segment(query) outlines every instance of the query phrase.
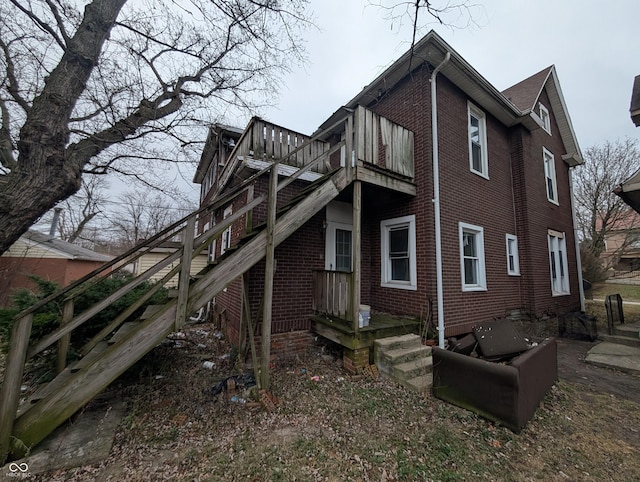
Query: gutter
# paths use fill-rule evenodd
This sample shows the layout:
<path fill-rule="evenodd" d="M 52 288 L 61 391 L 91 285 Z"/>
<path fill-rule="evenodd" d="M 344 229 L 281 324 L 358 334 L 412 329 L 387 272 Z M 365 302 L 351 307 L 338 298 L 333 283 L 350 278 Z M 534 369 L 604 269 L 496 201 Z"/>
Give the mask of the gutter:
<path fill-rule="evenodd" d="M 581 311 L 586 312 L 585 303 L 584 288 L 583 284 L 582 269 L 580 250 L 580 244 L 578 236 L 578 230 L 576 222 L 576 215 L 573 184 L 573 166 L 569 171 L 569 185 L 571 205 L 575 247 L 576 255 L 576 261 L 579 289 Z"/>
<path fill-rule="evenodd" d="M 431 106 L 432 116 L 431 120 L 432 128 L 432 153 L 434 193 L 433 199 L 434 207 L 435 229 L 436 265 L 437 299 L 438 331 L 438 342 L 440 348 L 444 348 L 444 329 L 442 263 L 442 251 L 441 230 L 440 207 L 439 180 L 438 133 L 437 126 L 437 106 L 436 77 L 438 73 L 450 59 L 451 54 L 447 51 L 445 56 L 441 63 L 435 68 L 431 75 L 430 81 L 431 87 Z"/>

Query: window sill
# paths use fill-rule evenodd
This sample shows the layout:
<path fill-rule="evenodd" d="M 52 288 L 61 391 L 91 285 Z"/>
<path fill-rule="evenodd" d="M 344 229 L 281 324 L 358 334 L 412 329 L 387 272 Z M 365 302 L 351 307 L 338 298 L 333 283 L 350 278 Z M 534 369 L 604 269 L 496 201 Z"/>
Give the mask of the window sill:
<path fill-rule="evenodd" d="M 568 292 L 552 292 L 552 297 L 568 296 L 572 293 Z"/>
<path fill-rule="evenodd" d="M 484 172 L 473 170 L 475 169 L 470 169 L 470 172 L 474 174 L 487 180 L 490 180 L 488 174 L 482 173 Z"/>
<path fill-rule="evenodd" d="M 389 288 L 399 289 L 406 290 L 417 291 L 417 287 L 418 286 L 407 283 L 406 284 L 389 282 L 382 282 L 380 287 Z"/>
<path fill-rule="evenodd" d="M 484 292 L 489 290 L 485 287 L 481 286 L 463 286 L 462 291 L 465 292 Z"/>

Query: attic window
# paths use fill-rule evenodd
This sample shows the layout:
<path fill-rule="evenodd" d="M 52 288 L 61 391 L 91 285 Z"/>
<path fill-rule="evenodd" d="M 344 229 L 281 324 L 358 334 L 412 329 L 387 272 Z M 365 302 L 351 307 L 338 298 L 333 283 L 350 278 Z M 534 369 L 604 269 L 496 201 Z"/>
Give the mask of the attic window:
<path fill-rule="evenodd" d="M 548 110 L 541 102 L 539 105 L 539 115 L 542 122 L 543 129 L 549 134 L 551 135 L 550 119 L 550 115 Z"/>

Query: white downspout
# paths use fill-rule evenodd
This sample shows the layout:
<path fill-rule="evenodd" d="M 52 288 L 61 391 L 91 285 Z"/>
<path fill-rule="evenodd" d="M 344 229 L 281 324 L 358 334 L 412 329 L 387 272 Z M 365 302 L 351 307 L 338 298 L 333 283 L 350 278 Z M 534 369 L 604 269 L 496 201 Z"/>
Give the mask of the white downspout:
<path fill-rule="evenodd" d="M 580 245 L 576 220 L 575 202 L 573 184 L 573 168 L 570 168 L 569 173 L 569 184 L 573 226 L 576 255 L 576 260 L 579 289 L 581 311 L 586 312 L 585 304 L 584 287 L 583 285 L 582 268 L 580 250 Z"/>
<path fill-rule="evenodd" d="M 448 51 L 445 57 L 441 63 L 435 68 L 431 75 L 430 81 L 431 87 L 431 106 L 432 116 L 431 120 L 432 128 L 432 150 L 434 195 L 433 200 L 434 206 L 435 228 L 436 268 L 437 296 L 438 334 L 438 342 L 440 348 L 444 348 L 444 329 L 442 263 L 441 227 L 440 214 L 439 181 L 438 135 L 437 126 L 437 108 L 436 77 L 438 73 L 450 59 L 450 54 Z"/>

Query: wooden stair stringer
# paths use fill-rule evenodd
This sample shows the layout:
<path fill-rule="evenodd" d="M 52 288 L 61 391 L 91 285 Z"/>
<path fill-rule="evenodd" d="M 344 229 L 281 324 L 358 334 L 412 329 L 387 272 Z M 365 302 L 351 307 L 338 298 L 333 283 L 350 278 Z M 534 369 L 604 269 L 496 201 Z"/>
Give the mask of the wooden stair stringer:
<path fill-rule="evenodd" d="M 77 372 L 68 377 L 58 389 L 28 408 L 15 419 L 13 431 L 11 451 L 14 457 L 24 457 L 27 451 L 41 441 L 55 429 L 146 354 L 162 342 L 167 335 L 173 331 L 175 322 L 176 304 L 175 300 L 171 300 L 157 315 L 143 322 L 123 339 L 107 348 L 97 358 Z"/>
<path fill-rule="evenodd" d="M 23 457 L 27 452 L 145 355 L 164 340 L 175 328 L 177 299 L 169 300 L 164 306 L 94 358 L 86 362 L 81 369 L 70 374 L 65 372 L 56 384 L 56 390 L 49 390 L 46 396 L 30 406 L 25 406 L 14 422 L 11 451 L 14 457 Z M 248 270 L 264 257 L 267 238 L 266 229 L 262 231 L 190 285 L 188 309 L 192 311 L 202 306 L 221 291 L 236 278 Z M 274 231 L 274 242 L 276 246 L 280 244 L 339 194 L 351 182 L 345 169 L 341 169 L 278 219 Z"/>
<path fill-rule="evenodd" d="M 203 305 L 226 287 L 230 282 L 250 269 L 264 257 L 267 240 L 266 230 L 264 229 L 228 256 L 220 260 L 219 264 L 209 271 L 192 285 L 190 292 L 188 310 L 193 311 Z M 275 246 L 279 245 L 336 197 L 350 182 L 344 168 L 335 172 L 328 181 L 319 186 L 306 197 L 276 220 L 274 231 L 274 240 Z"/>

